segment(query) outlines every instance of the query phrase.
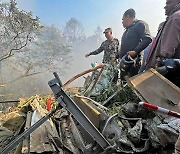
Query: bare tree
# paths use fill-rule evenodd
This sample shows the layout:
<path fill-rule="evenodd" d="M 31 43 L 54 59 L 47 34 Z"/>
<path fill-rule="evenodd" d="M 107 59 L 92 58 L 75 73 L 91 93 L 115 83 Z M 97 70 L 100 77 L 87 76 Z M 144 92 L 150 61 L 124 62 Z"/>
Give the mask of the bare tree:
<path fill-rule="evenodd" d="M 82 41 L 85 37 L 85 35 L 83 27 L 81 23 L 77 19 L 73 18 L 71 18 L 66 24 L 65 28 L 64 29 L 64 35 L 68 42 L 77 42 Z"/>
<path fill-rule="evenodd" d="M 70 51 L 71 53 L 70 47 L 66 45 L 65 40 L 61 31 L 57 27 L 53 26 L 43 26 L 41 25 L 38 17 L 34 18 L 32 13 L 19 10 L 15 1 L 11 0 L 11 3 L 1 3 L 0 6 L 0 44 L 1 48 L 0 57 L 0 82 L 6 82 L 6 75 L 11 73 L 14 76 L 9 76 L 7 81 L 12 82 L 20 78 L 41 73 L 44 72 L 53 70 L 54 71 L 60 71 L 64 70 L 69 67 L 70 61 Z"/>
<path fill-rule="evenodd" d="M 85 42 L 88 43 L 94 44 L 98 44 L 99 46 L 100 42 L 101 44 L 103 40 L 104 40 L 102 28 L 99 26 L 95 29 L 95 30 L 93 35 L 90 36 L 86 38 Z"/>
<path fill-rule="evenodd" d="M 22 77 L 27 76 L 48 71 L 58 71 L 65 72 L 66 69 L 69 68 L 71 56 L 70 55 L 71 51 L 70 47 L 66 44 L 63 38 L 63 35 L 60 30 L 56 27 L 52 25 L 53 26 L 44 26 L 44 28 L 40 31 L 40 35 L 37 35 L 37 36 L 32 43 L 25 47 L 23 51 L 24 51 L 14 56 L 14 61 L 18 66 L 15 68 L 21 68 L 22 72 Z"/>
<path fill-rule="evenodd" d="M 16 52 L 20 52 L 27 44 L 33 40 L 35 35 L 41 27 L 39 21 L 38 17 L 34 18 L 31 12 L 26 12 L 18 9 L 17 6 L 16 2 L 15 0 L 11 0 L 10 3 L 1 3 L 0 6 L 0 44 L 1 48 L 0 57 L 0 61 L 2 61 L 12 56 Z"/>
<path fill-rule="evenodd" d="M 103 32 L 100 26 L 98 26 L 95 31 L 94 34 L 94 36 L 95 38 L 98 43 L 102 41 L 103 39 L 103 35 L 102 37 Z"/>

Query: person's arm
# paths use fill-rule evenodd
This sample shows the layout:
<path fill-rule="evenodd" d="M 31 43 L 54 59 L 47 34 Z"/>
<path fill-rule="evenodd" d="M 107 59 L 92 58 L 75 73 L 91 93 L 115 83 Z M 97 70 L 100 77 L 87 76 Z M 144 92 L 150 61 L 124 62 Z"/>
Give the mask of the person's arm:
<path fill-rule="evenodd" d="M 91 55 L 96 55 L 100 53 L 104 50 L 103 45 L 104 47 L 104 42 L 103 42 L 100 47 L 96 50 L 89 53 L 85 55 L 85 57 L 89 57 Z"/>
<path fill-rule="evenodd" d="M 139 22 L 137 26 L 138 30 L 138 33 L 142 41 L 135 47 L 134 51 L 138 54 L 148 46 L 152 41 L 149 28 L 148 24 L 141 22 Z"/>
<path fill-rule="evenodd" d="M 103 45 L 104 47 L 104 42 L 103 42 L 100 47 L 96 50 L 89 53 L 91 55 L 96 55 L 100 53 L 104 50 Z"/>
<path fill-rule="evenodd" d="M 116 54 L 116 59 L 119 59 L 119 40 L 117 38 L 116 50 L 115 48 Z"/>
<path fill-rule="evenodd" d="M 137 45 L 133 51 L 129 51 L 128 53 L 131 57 L 135 57 L 137 55 L 147 47 L 152 41 L 149 28 L 148 24 L 145 23 L 141 21 L 140 20 L 137 24 L 137 31 L 141 39 L 141 42 Z"/>
<path fill-rule="evenodd" d="M 172 19 L 169 20 L 171 21 L 168 21 L 163 31 L 161 42 L 160 53 L 162 57 L 171 58 L 175 55 L 176 49 L 177 49 L 179 44 L 180 44 L 180 19 L 174 18 Z M 180 52 L 179 50 L 178 52 Z"/>
<path fill-rule="evenodd" d="M 121 48 L 120 48 L 117 55 L 117 59 L 121 60 L 120 59 L 125 55 L 123 54 L 125 53 L 121 52 Z"/>

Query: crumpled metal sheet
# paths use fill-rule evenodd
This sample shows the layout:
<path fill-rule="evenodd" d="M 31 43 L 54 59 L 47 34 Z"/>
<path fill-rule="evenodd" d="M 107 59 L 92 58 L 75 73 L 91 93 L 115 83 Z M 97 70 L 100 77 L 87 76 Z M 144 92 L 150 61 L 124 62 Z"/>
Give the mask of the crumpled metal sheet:
<path fill-rule="evenodd" d="M 140 118 L 136 123 L 136 124 L 133 128 L 129 128 L 128 130 L 128 134 L 130 138 L 132 138 L 133 141 L 134 139 L 136 143 L 140 140 L 142 129 L 142 121 Z"/>
<path fill-rule="evenodd" d="M 55 152 L 55 148 L 53 146 L 50 142 L 48 138 L 48 132 L 46 128 L 45 123 L 44 123 L 33 132 L 31 133 L 30 138 L 30 152 L 40 153 L 47 152 Z M 40 114 L 37 110 L 35 110 L 32 116 L 31 125 L 31 126 L 35 123 L 42 118 Z"/>
<path fill-rule="evenodd" d="M 48 120 L 39 127 L 33 132 L 31 133 L 30 138 L 30 152 L 42 153 L 43 152 L 56 152 L 56 149 L 54 145 L 51 140 L 51 137 L 57 138 L 59 137 L 55 125 L 50 117 Z M 35 100 L 31 103 L 32 108 L 33 106 L 34 111 L 31 122 L 31 126 L 44 116 L 46 115 L 47 111 L 41 105 L 41 104 L 45 104 L 45 102 L 41 102 L 44 100 L 33 99 Z M 38 137 L 38 141 L 37 139 Z"/>
<path fill-rule="evenodd" d="M 131 142 L 136 144 L 139 143 L 140 139 L 141 132 L 145 131 L 146 129 L 148 132 L 147 137 L 151 138 L 150 139 L 150 141 L 153 147 L 156 148 L 161 147 L 159 146 L 165 147 L 169 144 L 174 144 L 177 138 L 177 131 L 179 128 L 178 121 L 171 121 L 164 123 L 162 118 L 161 117 L 156 115 L 152 112 L 150 111 L 142 110 L 136 106 L 136 103 L 134 103 L 130 102 L 123 106 L 123 112 L 126 116 L 131 117 L 139 117 L 143 118 L 142 122 L 140 119 L 132 129 L 130 125 L 128 125 L 128 138 L 129 138 Z M 174 135 L 173 134 L 171 131 L 176 131 L 176 136 Z M 142 123 L 143 120 L 143 125 L 141 125 Z M 146 111 L 147 113 L 144 112 Z"/>
<path fill-rule="evenodd" d="M 128 117 L 142 118 L 145 119 L 154 118 L 155 116 L 156 115 L 152 112 L 143 108 L 140 108 L 136 103 L 132 102 L 129 102 L 122 107 L 124 114 Z"/>
<path fill-rule="evenodd" d="M 7 113 L 3 115 L 0 119 L 0 125 L 4 127 L 5 127 L 11 131 L 14 131 L 15 132 L 19 130 L 19 128 L 21 128 L 25 121 L 25 114 L 22 114 L 24 113 L 18 111 L 14 111 L 14 112 Z"/>
<path fill-rule="evenodd" d="M 119 151 L 126 153 L 142 152 L 144 152 L 148 150 L 150 146 L 150 143 L 148 139 L 143 141 L 145 142 L 143 144 L 142 142 L 140 147 L 136 147 L 134 144 L 134 143 L 131 142 L 130 139 L 129 140 L 125 134 L 121 136 L 121 139 L 120 137 L 118 141 L 119 143 Z"/>
<path fill-rule="evenodd" d="M 166 123 L 163 123 L 157 126 L 157 127 L 162 129 L 170 133 L 172 133 L 176 135 L 179 135 L 180 131 L 180 119 L 172 117 L 170 118 L 168 118 L 163 121 Z"/>
<path fill-rule="evenodd" d="M 122 128 L 118 127 L 114 121 L 117 114 L 116 114 L 107 119 L 109 119 L 106 123 L 102 132 L 106 139 L 111 143 L 115 143 L 116 145 L 117 152 L 126 153 L 143 152 L 148 150 L 150 145 L 149 139 L 143 139 L 141 138 L 142 126 L 142 120 L 138 118 L 132 118 L 118 117 L 122 119 L 128 123 L 128 120 L 136 122 L 135 123 L 135 124 L 131 129 L 131 125 L 129 124 L 128 125 L 129 127 L 123 131 Z M 137 144 L 141 142 L 141 144 Z"/>
<path fill-rule="evenodd" d="M 13 132 L 4 127 L 0 126 L 0 151 L 12 140 L 14 136 Z"/>
<path fill-rule="evenodd" d="M 159 147 L 160 145 L 164 147 L 165 147 L 169 144 L 173 144 L 175 143 L 177 139 L 177 134 L 176 136 L 171 133 L 168 132 L 163 130 L 160 126 L 162 126 L 163 120 L 161 119 L 157 116 L 155 118 L 147 120 L 146 122 L 146 126 L 145 127 L 148 131 L 151 142 L 153 147 Z"/>

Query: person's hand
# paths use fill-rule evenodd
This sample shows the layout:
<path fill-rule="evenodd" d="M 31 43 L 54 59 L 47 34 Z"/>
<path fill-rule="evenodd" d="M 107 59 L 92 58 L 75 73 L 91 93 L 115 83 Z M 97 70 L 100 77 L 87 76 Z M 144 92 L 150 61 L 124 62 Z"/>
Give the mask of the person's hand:
<path fill-rule="evenodd" d="M 86 58 L 90 56 L 89 52 L 88 54 L 85 55 Z"/>
<path fill-rule="evenodd" d="M 119 58 L 118 60 L 119 64 L 121 62 L 121 58 Z"/>
<path fill-rule="evenodd" d="M 129 51 L 128 54 L 133 58 L 135 58 L 137 54 L 136 51 Z"/>

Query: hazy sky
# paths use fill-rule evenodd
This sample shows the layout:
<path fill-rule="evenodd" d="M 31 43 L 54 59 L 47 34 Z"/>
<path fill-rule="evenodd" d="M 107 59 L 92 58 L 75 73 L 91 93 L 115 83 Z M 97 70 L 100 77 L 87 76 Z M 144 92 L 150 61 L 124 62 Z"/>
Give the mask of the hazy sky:
<path fill-rule="evenodd" d="M 86 34 L 90 35 L 93 33 L 97 26 L 99 26 L 103 29 L 107 27 L 113 27 L 114 35 L 119 38 L 122 36 L 123 28 L 121 22 L 122 16 L 125 10 L 129 8 L 133 8 L 136 10 L 137 16 L 135 16 L 139 19 L 145 20 L 149 25 L 152 34 L 156 33 L 157 29 L 159 23 L 165 20 L 164 10 L 165 0 L 17 0 L 20 8 L 28 11 L 32 11 L 36 16 L 40 17 L 42 23 L 49 24 L 54 24 L 62 28 L 68 20 L 72 17 L 74 17 L 80 20 L 85 30 Z M 9 1 L 5 0 L 3 1 Z"/>

